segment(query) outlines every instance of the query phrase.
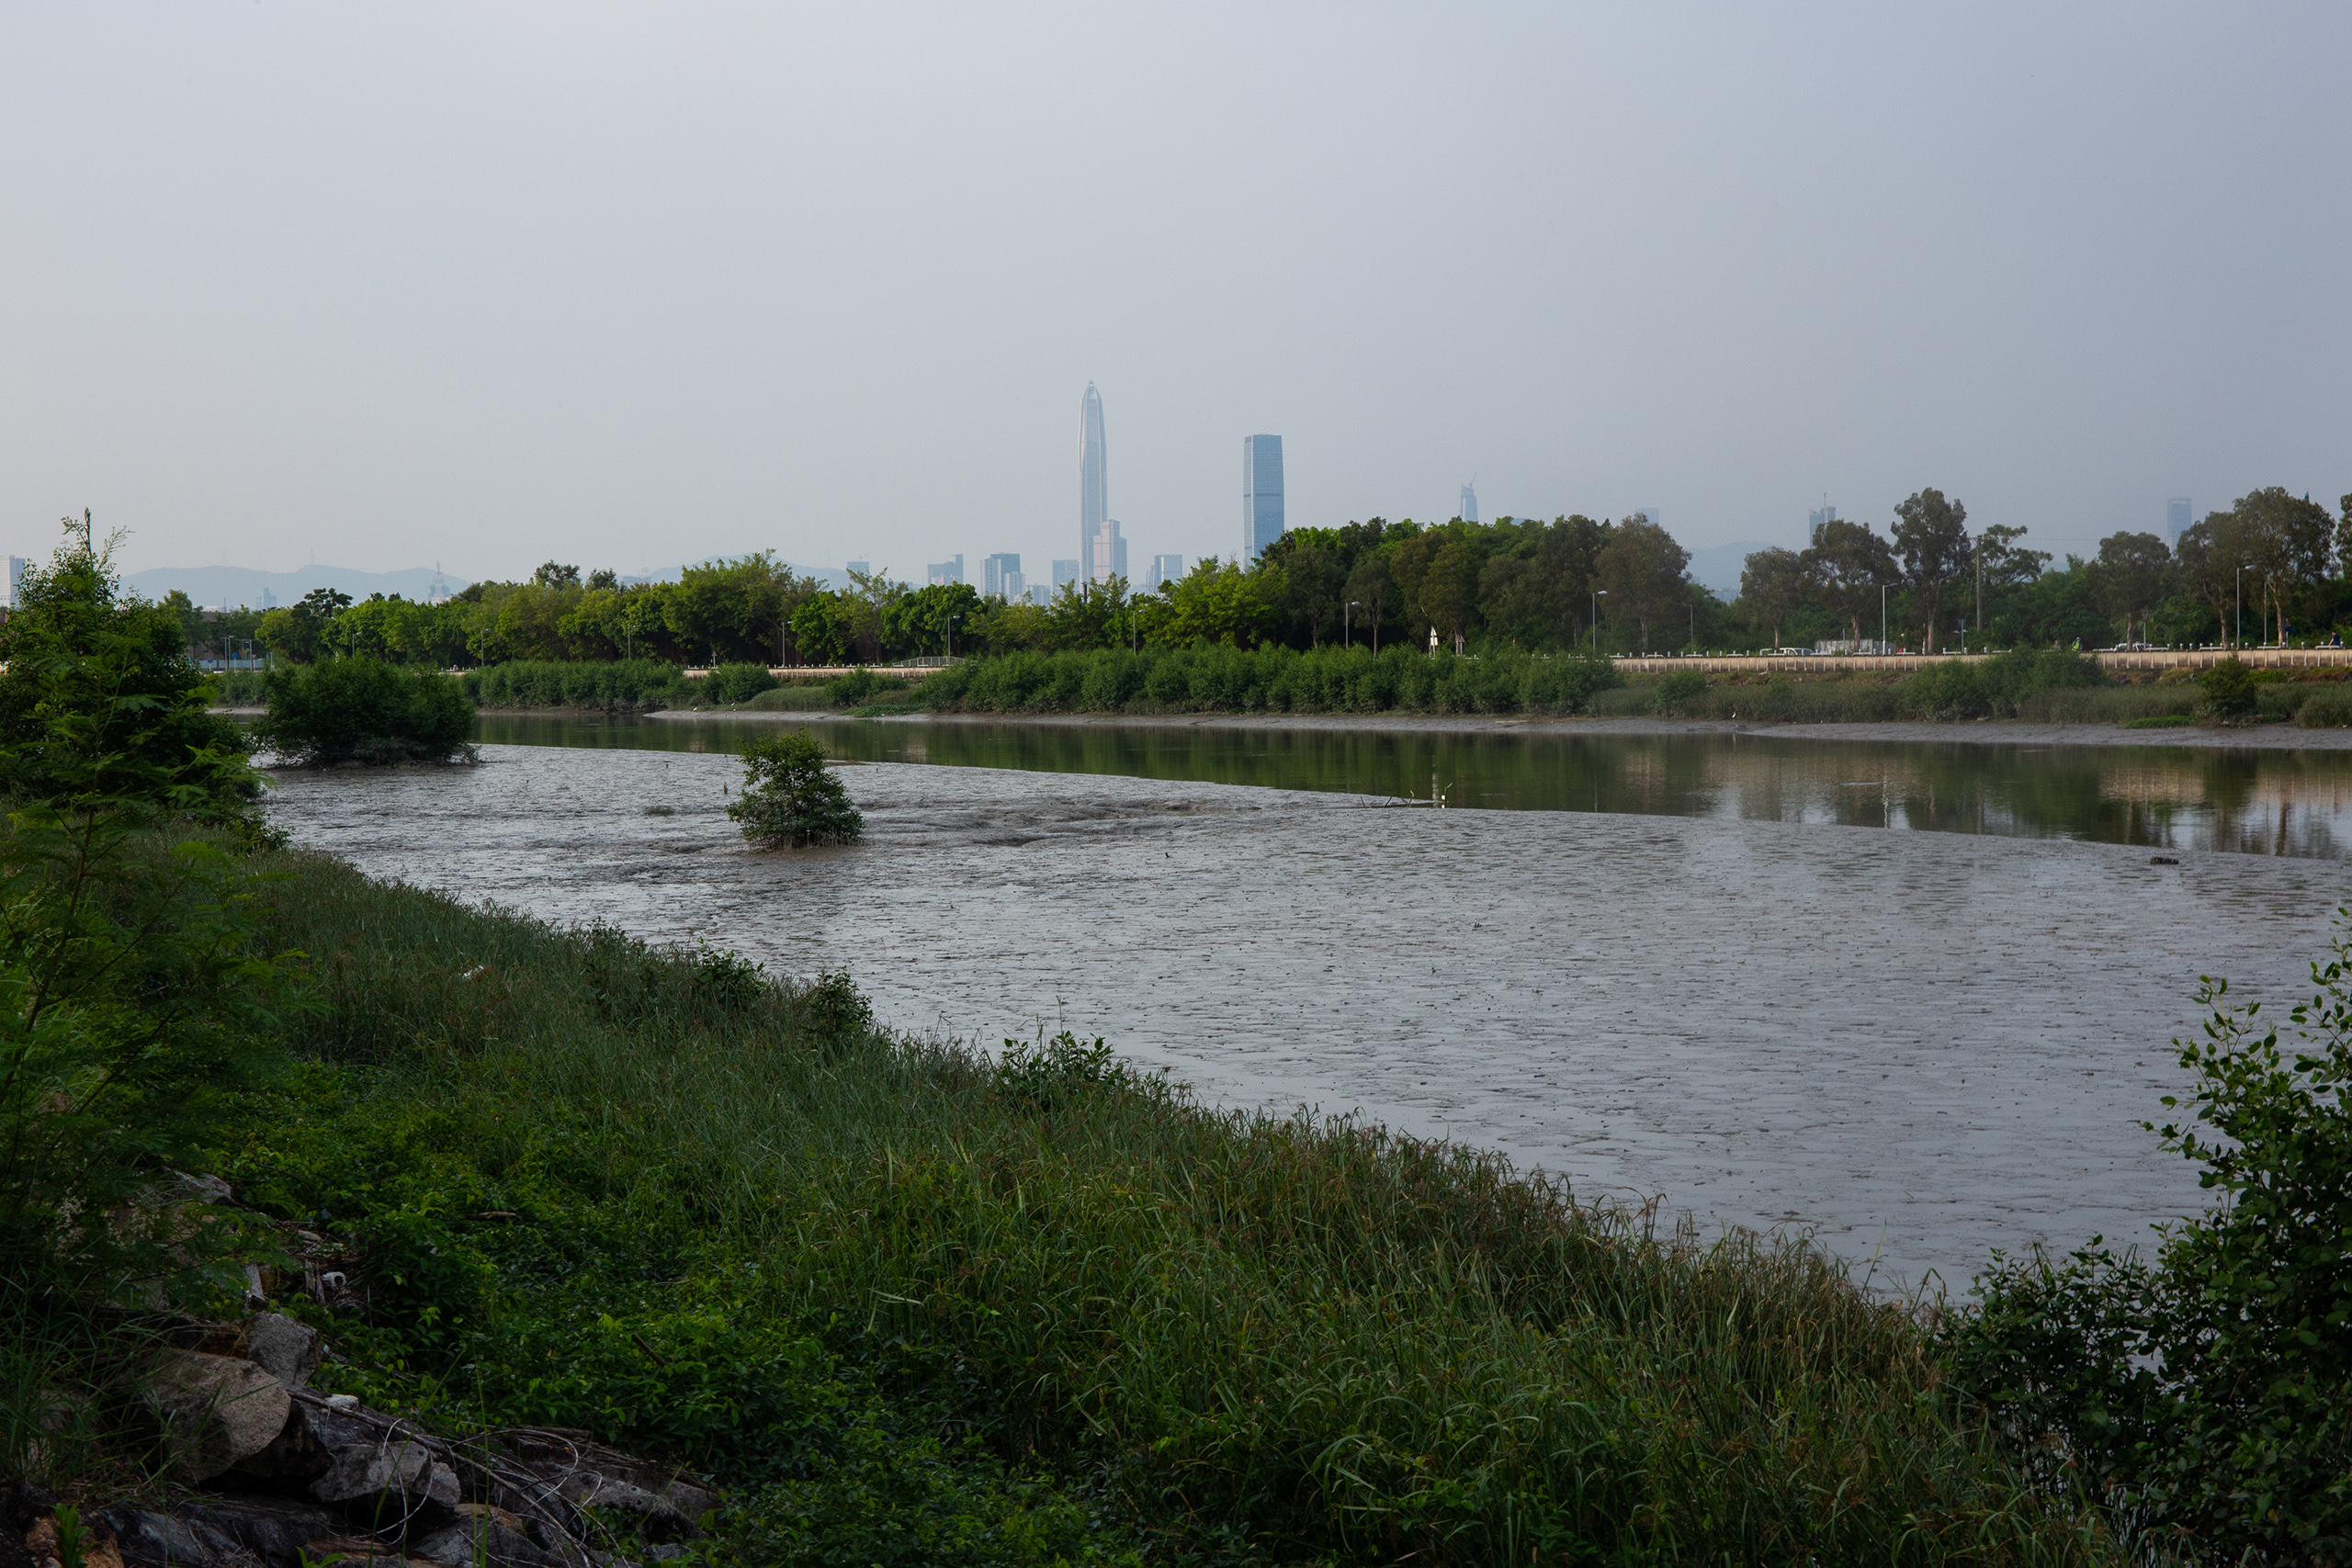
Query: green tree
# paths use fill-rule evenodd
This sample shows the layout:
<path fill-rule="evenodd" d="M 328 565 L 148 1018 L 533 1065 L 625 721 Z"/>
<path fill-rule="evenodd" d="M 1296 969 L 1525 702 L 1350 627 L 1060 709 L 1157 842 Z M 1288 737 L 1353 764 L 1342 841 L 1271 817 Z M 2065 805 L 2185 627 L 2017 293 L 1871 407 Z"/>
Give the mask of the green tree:
<path fill-rule="evenodd" d="M 1900 557 L 1903 576 L 1916 599 L 1923 599 L 1927 622 L 1926 652 L 1935 652 L 1940 632 L 1942 604 L 1946 591 L 1970 575 L 1974 567 L 1964 507 L 1958 500 L 1948 501 L 1939 490 L 1926 489 L 1914 494 L 1896 507 L 1897 523 L 1892 531 L 1894 546 Z"/>
<path fill-rule="evenodd" d="M 535 573 L 532 581 L 535 586 L 550 589 L 578 588 L 582 586 L 582 575 L 579 566 L 561 564 L 549 560 L 541 565 Z"/>
<path fill-rule="evenodd" d="M 2285 644 L 2289 630 L 2287 615 L 2290 597 L 2327 576 L 2335 521 L 2307 497 L 2296 498 L 2280 486 L 2263 488 L 2239 499 L 2232 510 L 2239 521 L 2248 576 L 2259 581 L 2261 596 L 2267 602 L 2277 641 Z"/>
<path fill-rule="evenodd" d="M 1596 573 L 1601 589 L 1609 594 L 1611 616 L 1631 619 L 1639 628 L 1640 647 L 1645 651 L 1652 647 L 1652 626 L 1671 613 L 1679 620 L 1679 611 L 1688 599 L 1688 553 L 1662 527 L 1637 513 L 1615 525 L 1596 560 Z"/>
<path fill-rule="evenodd" d="M 1754 627 L 1770 626 L 1772 646 L 1781 645 L 1781 626 L 1786 617 L 1806 605 L 1815 586 L 1807 558 L 1799 552 L 1777 547 L 1752 553 L 1745 558 L 1739 604 Z"/>
<path fill-rule="evenodd" d="M 2234 511 L 2212 513 L 2180 535 L 2175 553 L 2186 587 L 2212 612 L 2221 629 L 2218 641 L 2232 645 L 2237 638 L 2237 615 L 2242 589 L 2241 571 L 2250 558 L 2242 518 Z"/>
<path fill-rule="evenodd" d="M 2132 641 L 2132 629 L 2142 616 L 2169 593 L 2175 570 L 2171 552 L 2163 538 L 2154 534 L 2120 532 L 2101 540 L 2098 556 L 2092 568 L 2094 590 L 2108 615 L 2123 626 L 2123 641 Z"/>
<path fill-rule="evenodd" d="M 838 778 L 827 770 L 822 749 L 805 730 L 785 734 L 772 734 L 747 744 L 741 753 L 745 774 L 740 797 L 726 807 L 749 840 L 769 848 L 854 843 L 862 837 L 863 820 Z"/>
<path fill-rule="evenodd" d="M 0 775 L 9 795 L 76 811 L 76 802 L 168 802 L 173 810 L 211 819 L 240 820 L 260 786 L 246 760 L 247 746 L 233 723 L 209 712 L 209 683 L 187 654 L 178 618 L 164 607 L 121 595 L 111 539 L 95 547 L 85 536 L 59 549 L 49 568 L 28 568 L 18 587 L 18 605 L 0 626 Z"/>
<path fill-rule="evenodd" d="M 1861 640 L 1864 617 L 1880 615 L 1885 592 L 1904 580 L 1889 542 L 1877 536 L 1868 525 L 1846 518 L 1826 523 L 1816 542 L 1803 556 L 1815 599 L 1846 621 L 1850 639 Z"/>
<path fill-rule="evenodd" d="M 1346 617 L 1351 637 L 1359 626 L 1369 624 L 1371 649 L 1377 653 L 1381 626 L 1401 614 L 1401 596 L 1383 553 L 1369 550 L 1360 557 L 1348 578 L 1345 591 L 1347 599 L 1362 606 Z"/>
<path fill-rule="evenodd" d="M 982 603 L 978 592 L 967 584 L 932 584 L 910 594 L 892 606 L 887 639 L 893 649 L 919 654 L 949 653 L 950 622 L 969 648 Z"/>

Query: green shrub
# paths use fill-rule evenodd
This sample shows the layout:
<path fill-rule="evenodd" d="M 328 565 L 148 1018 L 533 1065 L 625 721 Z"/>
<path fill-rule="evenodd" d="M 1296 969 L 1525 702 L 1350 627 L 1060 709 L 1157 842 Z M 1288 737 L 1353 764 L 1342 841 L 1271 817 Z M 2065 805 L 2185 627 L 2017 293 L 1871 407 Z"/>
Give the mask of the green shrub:
<path fill-rule="evenodd" d="M 2311 691 L 2293 716 L 2295 724 L 2303 728 L 2332 728 L 2352 726 L 2352 682 L 2330 682 Z"/>
<path fill-rule="evenodd" d="M 1657 711 L 1662 714 L 1677 714 L 1682 712 L 1686 705 L 1708 694 L 1709 684 L 1705 675 L 1696 671 L 1676 671 L 1666 675 L 1652 689 Z"/>
<path fill-rule="evenodd" d="M 222 819 L 241 817 L 260 790 L 243 736 L 230 720 L 209 712 L 210 683 L 188 657 L 179 623 L 168 610 L 121 595 L 109 548 L 77 545 L 59 550 L 50 569 L 28 569 L 19 586 L 19 604 L 0 626 L 0 792 L 61 806 L 112 802 L 114 810 L 195 812 Z"/>
<path fill-rule="evenodd" d="M 697 701 L 716 705 L 733 705 L 747 701 L 760 694 L 775 689 L 781 683 L 763 664 L 753 663 L 730 663 L 715 667 L 700 682 L 696 695 Z"/>
<path fill-rule="evenodd" d="M 746 744 L 740 754 L 745 770 L 741 795 L 726 808 L 729 817 L 738 821 L 746 839 L 769 848 L 854 843 L 862 837 L 863 820 L 837 776 L 828 771 L 822 748 L 804 731 L 763 736 Z"/>
<path fill-rule="evenodd" d="M 1300 712 L 1568 713 L 1584 711 L 1596 694 L 1623 684 L 1609 660 L 1528 654 L 1510 647 L 1489 648 L 1474 656 L 1429 655 L 1408 648 L 1391 648 L 1375 656 L 1364 649 L 1325 648 L 1308 652 L 1275 648 L 1253 649 L 1204 646 L 1090 652 L 1018 652 L 969 660 L 928 677 L 920 692 L 925 706 L 936 711 L 1022 712 Z"/>
<path fill-rule="evenodd" d="M 2003 1259 L 1978 1283 L 1979 1306 L 1951 1326 L 1956 1374 L 2046 1478 L 2106 1500 L 2155 1541 L 2175 1533 L 2195 1543 L 2194 1562 L 2341 1562 L 2352 1539 L 2352 921 L 2340 917 L 2333 958 L 2312 967 L 2317 994 L 2288 1014 L 2297 1038 L 2286 1047 L 2255 1005 L 2233 1006 L 2225 981 L 2208 980 L 2199 1001 L 2212 1009 L 2201 1039 L 2181 1047 L 2180 1063 L 2195 1076 L 2194 1122 L 2154 1128 L 2165 1146 L 2203 1167 L 2200 1184 L 2222 1194 L 2221 1205 L 2169 1231 L 2154 1263 L 2094 1243 L 2064 1258 Z"/>
<path fill-rule="evenodd" d="M 656 660 L 635 660 L 616 661 L 516 660 L 469 671 L 463 678 L 469 694 L 484 708 L 571 708 L 605 711 L 657 708 L 682 696 L 685 683 L 677 667 Z"/>
<path fill-rule="evenodd" d="M 2234 655 L 2220 661 L 2201 672 L 2197 681 L 2201 708 L 2222 721 L 2238 721 L 2253 715 L 2257 707 L 2257 690 L 2252 671 Z"/>
<path fill-rule="evenodd" d="M 432 669 L 404 669 L 365 657 L 325 660 L 311 667 L 294 666 L 268 672 L 268 711 L 253 728 L 278 756 L 299 765 L 318 766 L 350 761 L 378 764 L 413 761 L 442 762 L 469 754 L 474 708 L 458 682 Z"/>

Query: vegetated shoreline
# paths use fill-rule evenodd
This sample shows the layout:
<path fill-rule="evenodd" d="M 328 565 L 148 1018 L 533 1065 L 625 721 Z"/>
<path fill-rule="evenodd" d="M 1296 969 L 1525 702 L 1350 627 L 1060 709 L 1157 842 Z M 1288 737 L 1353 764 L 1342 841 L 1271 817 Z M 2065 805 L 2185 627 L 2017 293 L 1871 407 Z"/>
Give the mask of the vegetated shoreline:
<path fill-rule="evenodd" d="M 2281 750 L 2352 751 L 2352 729 L 2302 729 L 2288 723 L 2244 727 L 2127 729 L 2108 724 L 1999 720 L 1832 722 L 1770 724 L 1729 720 L 1467 715 L 1369 714 L 1336 715 L 1202 713 L 1161 715 L 940 713 L 916 712 L 873 719 L 881 723 L 1008 724 L 1091 728 L 1206 728 L 1276 731 L 1399 732 L 1408 733 L 1687 736 L 1736 735 L 1826 741 L 1999 745 L 2115 746 Z M 642 716 L 651 719 L 799 723 L 848 718 L 847 714 L 820 711 L 664 710 Z M 555 710 L 514 710 L 544 715 Z"/>

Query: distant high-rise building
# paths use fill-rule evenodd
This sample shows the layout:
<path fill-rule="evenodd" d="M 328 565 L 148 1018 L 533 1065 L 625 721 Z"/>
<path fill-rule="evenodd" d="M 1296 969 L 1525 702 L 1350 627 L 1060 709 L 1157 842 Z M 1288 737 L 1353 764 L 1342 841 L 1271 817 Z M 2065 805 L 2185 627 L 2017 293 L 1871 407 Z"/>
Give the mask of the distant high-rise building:
<path fill-rule="evenodd" d="M 1466 483 L 1461 487 L 1459 516 L 1463 522 L 1475 524 L 1479 521 L 1478 504 L 1474 483 Z"/>
<path fill-rule="evenodd" d="M 1057 595 L 1064 585 L 1080 581 L 1080 563 L 1077 560 L 1058 559 L 1052 562 L 1052 585 L 1049 592 Z"/>
<path fill-rule="evenodd" d="M 1827 523 L 1838 521 L 1838 513 L 1836 508 L 1826 504 L 1820 508 L 1809 512 L 1808 536 L 1809 544 L 1818 544 Z"/>
<path fill-rule="evenodd" d="M 867 561 L 858 560 L 845 562 L 845 570 L 852 573 L 866 574 L 871 572 L 871 566 Z"/>
<path fill-rule="evenodd" d="M 2180 536 L 2192 525 L 2192 508 L 2190 498 L 2172 498 L 2167 501 L 2167 545 L 2177 547 Z"/>
<path fill-rule="evenodd" d="M 1102 399 L 1091 380 L 1080 402 L 1080 555 L 1079 570 L 1084 581 L 1094 581 L 1098 575 L 1092 553 L 1096 531 L 1109 516 L 1107 502 L 1107 455 Z"/>
<path fill-rule="evenodd" d="M 1099 525 L 1091 538 L 1089 583 L 1105 585 L 1114 577 L 1125 578 L 1127 573 L 1127 550 L 1118 520 L 1106 518 Z"/>
<path fill-rule="evenodd" d="M 1185 573 L 1184 558 L 1182 554 L 1161 554 L 1155 556 L 1144 586 L 1148 589 L 1156 589 L 1169 582 L 1181 580 Z"/>
<path fill-rule="evenodd" d="M 1019 570 L 1009 570 L 1002 573 L 998 593 L 1008 603 L 1020 601 L 1024 596 L 1024 577 Z"/>
<path fill-rule="evenodd" d="M 30 558 L 9 556 L 6 559 L 6 602 L 9 609 L 22 608 L 22 580 L 34 564 Z"/>
<path fill-rule="evenodd" d="M 1003 597 L 1009 599 L 1019 597 L 1017 592 L 1007 590 L 1003 583 L 1006 573 L 1018 577 L 1020 573 L 1020 556 L 1016 553 L 999 553 L 984 558 L 982 592 L 984 597 L 991 598 Z"/>
<path fill-rule="evenodd" d="M 1243 565 L 1254 562 L 1284 532 L 1283 468 L 1281 436 L 1272 434 L 1255 434 L 1243 438 Z"/>
<path fill-rule="evenodd" d="M 929 564 L 927 568 L 927 584 L 932 585 L 958 585 L 964 582 L 964 557 L 959 553 L 947 561 Z"/>
<path fill-rule="evenodd" d="M 1041 607 L 1050 606 L 1053 591 L 1044 584 L 1028 587 L 1027 595 L 1031 603 Z"/>

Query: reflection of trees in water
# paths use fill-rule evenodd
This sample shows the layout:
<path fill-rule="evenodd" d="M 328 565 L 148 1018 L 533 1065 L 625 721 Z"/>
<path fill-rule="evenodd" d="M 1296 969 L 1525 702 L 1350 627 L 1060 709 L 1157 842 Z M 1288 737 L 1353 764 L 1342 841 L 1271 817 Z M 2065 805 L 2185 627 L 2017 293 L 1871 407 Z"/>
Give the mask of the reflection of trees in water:
<path fill-rule="evenodd" d="M 1434 784 L 1453 806 L 1807 821 L 2335 858 L 2352 852 L 2352 753 L 2079 747 L 2044 748 L 1932 743 L 1823 742 L 1739 735 L 1633 736 L 1242 729 L 1183 726 L 1079 726 L 1017 722 L 919 724 L 818 721 L 809 728 L 844 758 L 1230 784 L 1427 800 Z M 768 726 L 630 718 L 484 718 L 479 722 L 481 741 L 729 751 Z"/>

